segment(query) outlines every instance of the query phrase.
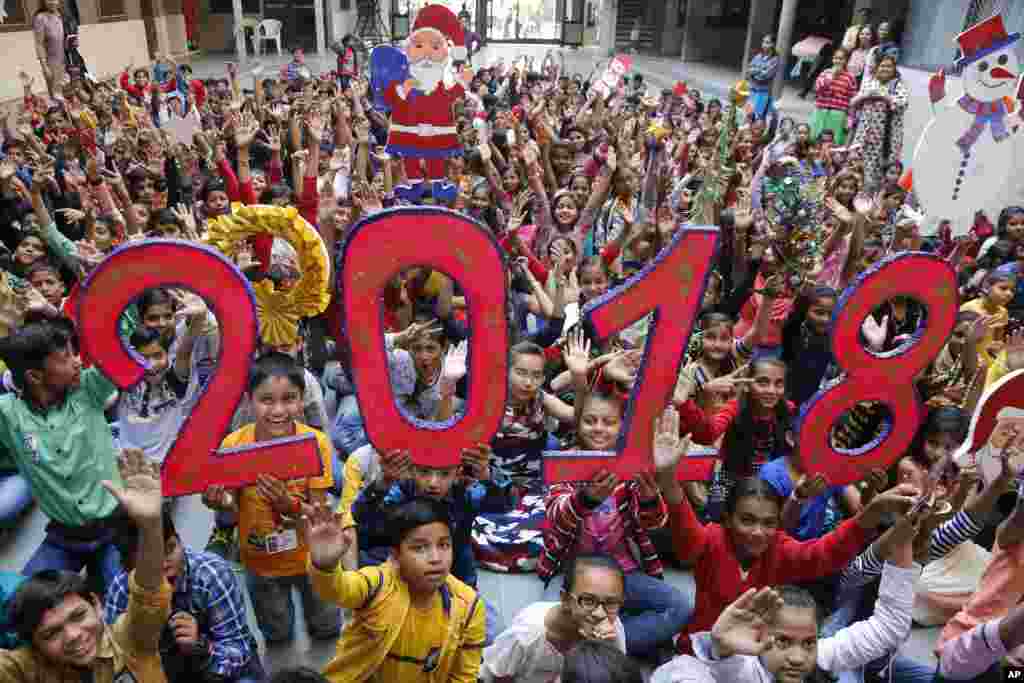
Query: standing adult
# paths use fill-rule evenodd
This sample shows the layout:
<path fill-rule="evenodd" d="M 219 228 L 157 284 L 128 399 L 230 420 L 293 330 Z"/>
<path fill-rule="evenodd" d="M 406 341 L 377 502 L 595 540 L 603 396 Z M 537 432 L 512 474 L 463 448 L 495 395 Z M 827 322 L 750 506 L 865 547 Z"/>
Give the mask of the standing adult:
<path fill-rule="evenodd" d="M 50 96 L 58 95 L 66 73 L 65 64 L 65 30 L 61 0 L 44 0 L 43 6 L 36 14 L 33 20 L 33 29 L 37 56 Z"/>
<path fill-rule="evenodd" d="M 909 103 L 909 95 L 896 66 L 896 58 L 890 53 L 877 51 L 873 53 L 877 61 L 875 65 L 868 65 L 859 94 L 850 102 L 850 111 L 857 119 L 853 143 L 862 147 L 864 162 L 864 190 L 870 194 L 877 192 L 881 187 L 886 166 L 890 163 L 901 159 L 902 153 L 904 116 Z"/>
<path fill-rule="evenodd" d="M 845 144 L 847 135 L 847 114 L 850 101 L 858 91 L 855 77 L 847 71 L 849 56 L 845 48 L 839 48 L 834 54 L 832 68 L 821 74 L 818 78 L 815 86 L 816 104 L 811 120 L 813 138 L 817 141 L 823 130 L 832 130 L 834 137 L 834 144 L 841 146 Z"/>
<path fill-rule="evenodd" d="M 774 105 L 772 94 L 773 81 L 780 66 L 780 59 L 777 52 L 773 36 L 769 34 L 764 36 L 760 49 L 752 58 L 748 66 L 747 75 L 750 81 L 751 103 L 754 118 L 764 120 L 776 111 Z"/>

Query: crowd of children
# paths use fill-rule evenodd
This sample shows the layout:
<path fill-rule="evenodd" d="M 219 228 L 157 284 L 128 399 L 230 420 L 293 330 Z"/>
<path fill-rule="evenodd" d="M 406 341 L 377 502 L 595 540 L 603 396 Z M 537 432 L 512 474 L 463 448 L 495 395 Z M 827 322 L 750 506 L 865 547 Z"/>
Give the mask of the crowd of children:
<path fill-rule="evenodd" d="M 338 72 L 315 76 L 298 53 L 277 79 L 230 70 L 224 79 L 198 81 L 187 67 L 131 68 L 106 83 L 47 72 L 47 98 L 23 72 L 24 100 L 0 120 L 0 359 L 0 525 L 13 530 L 36 503 L 49 520 L 45 537 L 27 564 L 0 581 L 0 677 L 5 681 L 455 681 L 799 681 L 869 675 L 894 681 L 989 680 L 1024 641 L 1024 569 L 1012 447 L 996 449 L 988 468 L 951 462 L 983 388 L 1024 366 L 1024 207 L 1007 207 L 992 223 L 981 214 L 965 237 L 923 236 L 914 195 L 900 184 L 906 94 L 892 50 L 872 49 L 873 33 L 866 25 L 854 50 L 841 49 L 816 82 L 817 108 L 811 122 L 780 118 L 769 92 L 780 60 L 768 38 L 752 63 L 752 101 L 738 87 L 726 103 L 689 89 L 601 91 L 551 60 L 487 64 L 475 72 L 453 110 L 463 154 L 447 158 L 437 197 L 420 199 L 467 215 L 492 232 L 508 259 L 509 393 L 496 436 L 460 454 L 459 465 L 431 467 L 410 451 L 377 452 L 367 435 L 374 405 L 359 401 L 333 282 L 338 247 L 361 218 L 408 203 L 411 161 L 388 152 L 389 117 L 377 107 L 353 38 L 339 43 Z M 322 476 L 286 482 L 267 474 L 243 488 L 210 487 L 201 496 L 216 518 L 206 549 L 186 547 L 175 529 L 173 500 L 161 500 L 155 474 L 233 342 L 201 297 L 180 288 L 149 289 L 118 315 L 121 340 L 149 364 L 139 384 L 121 391 L 78 350 L 80 285 L 117 245 L 157 238 L 183 240 L 218 248 L 251 280 L 260 317 L 259 349 L 224 449 L 312 433 L 322 461 Z M 961 307 L 952 336 L 915 382 L 930 411 L 905 456 L 854 485 L 836 486 L 807 467 L 796 432 L 800 407 L 843 376 L 830 345 L 831 321 L 844 289 L 877 261 L 910 250 L 936 253 L 957 269 Z M 644 318 L 602 340 L 581 320 L 581 308 L 653 262 L 686 224 L 720 225 L 721 244 L 673 395 L 653 428 L 652 468 L 625 482 L 604 469 L 587 482 L 546 485 L 541 466 L 544 450 L 610 451 L 619 440 L 651 320 Z M 425 266 L 396 273 L 380 296 L 392 391 L 409 418 L 443 421 L 459 414 L 466 396 L 468 317 L 461 283 Z M 880 354 L 899 349 L 927 320 L 920 302 L 893 297 L 862 322 L 861 343 Z M 295 587 L 311 639 L 338 641 L 337 654 L 322 673 L 274 665 L 274 645 L 292 642 L 296 628 Z M 502 616 L 493 595 L 478 591 L 477 568 L 536 574 L 542 601 Z M 890 426 L 885 406 L 863 401 L 840 419 L 831 438 L 847 450 L 870 444 Z M 947 625 L 936 648 L 940 669 L 897 654 L 914 624 Z M 718 448 L 719 462 L 708 482 L 677 482 L 677 464 L 692 444 Z M 170 123 L 187 111 L 197 116 L 188 141 Z M 667 564 L 686 569 L 685 589 L 664 579 Z"/>

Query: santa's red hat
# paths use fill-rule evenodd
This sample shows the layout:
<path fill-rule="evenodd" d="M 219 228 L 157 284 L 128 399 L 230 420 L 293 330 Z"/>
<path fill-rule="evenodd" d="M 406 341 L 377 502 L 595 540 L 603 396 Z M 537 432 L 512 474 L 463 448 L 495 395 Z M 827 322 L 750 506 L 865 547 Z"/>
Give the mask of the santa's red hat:
<path fill-rule="evenodd" d="M 416 20 L 410 35 L 410 40 L 417 32 L 424 31 L 432 32 L 451 42 L 453 46 L 450 53 L 453 61 L 464 61 L 467 57 L 467 53 L 463 26 L 454 13 L 443 5 L 434 4 L 423 7 L 418 13 Z"/>

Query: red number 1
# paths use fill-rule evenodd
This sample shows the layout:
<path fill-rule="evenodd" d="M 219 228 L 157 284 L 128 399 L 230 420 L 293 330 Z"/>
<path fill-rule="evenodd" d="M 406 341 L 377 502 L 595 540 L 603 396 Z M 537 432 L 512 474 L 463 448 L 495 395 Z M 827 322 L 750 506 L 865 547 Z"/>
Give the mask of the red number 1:
<path fill-rule="evenodd" d="M 118 333 L 118 318 L 122 311 L 148 288 L 175 287 L 188 288 L 202 297 L 219 321 L 222 340 L 230 342 L 231 350 L 225 354 L 223 342 L 214 375 L 184 423 L 162 466 L 162 487 L 164 496 L 179 496 L 202 492 L 214 484 L 234 488 L 254 483 L 259 474 L 270 474 L 285 480 L 319 476 L 323 469 L 316 438 L 311 434 L 222 451 L 218 448 L 246 386 L 250 363 L 256 349 L 257 317 L 253 295 L 246 279 L 229 260 L 213 249 L 177 240 L 151 240 L 130 243 L 114 252 L 92 272 L 83 287 L 78 314 L 78 324 L 83 350 L 120 389 L 131 387 L 143 379 L 146 364 L 137 353 L 125 347 Z"/>
<path fill-rule="evenodd" d="M 584 311 L 584 317 L 590 320 L 600 338 L 605 338 L 653 312 L 653 318 L 647 336 L 644 358 L 630 396 L 617 450 L 611 453 L 579 452 L 545 452 L 544 470 L 546 482 L 589 481 L 598 470 L 605 468 L 624 480 L 631 479 L 639 472 L 651 469 L 654 424 L 667 405 L 674 389 L 695 316 L 700 307 L 718 240 L 718 230 L 714 228 L 688 228 L 678 233 L 667 251 L 640 273 Z M 708 471 L 710 458 L 685 458 L 680 466 L 682 479 L 703 479 L 697 471 Z"/>

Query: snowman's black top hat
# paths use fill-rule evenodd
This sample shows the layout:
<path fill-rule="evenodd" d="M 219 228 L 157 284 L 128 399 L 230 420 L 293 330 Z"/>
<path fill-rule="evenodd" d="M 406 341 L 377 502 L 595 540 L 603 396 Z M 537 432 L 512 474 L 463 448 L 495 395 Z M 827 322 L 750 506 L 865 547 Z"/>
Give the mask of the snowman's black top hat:
<path fill-rule="evenodd" d="M 962 69 L 972 63 L 988 55 L 1002 50 L 1020 39 L 1021 33 L 1007 34 L 1001 15 L 993 15 L 992 17 L 971 27 L 956 37 L 963 55 L 954 63 L 958 69 Z"/>

